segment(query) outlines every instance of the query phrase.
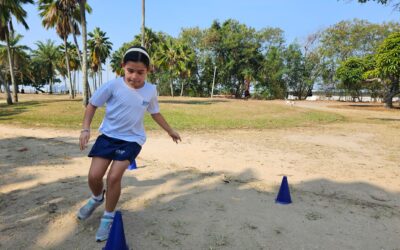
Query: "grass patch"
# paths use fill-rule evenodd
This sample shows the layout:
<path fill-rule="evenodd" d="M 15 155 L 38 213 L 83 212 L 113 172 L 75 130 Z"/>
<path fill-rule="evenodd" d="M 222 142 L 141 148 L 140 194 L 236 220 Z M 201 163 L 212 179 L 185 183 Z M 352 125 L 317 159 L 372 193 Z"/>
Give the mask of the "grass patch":
<path fill-rule="evenodd" d="M 313 125 L 343 121 L 344 117 L 338 114 L 294 107 L 279 104 L 266 101 L 249 101 L 225 99 L 218 99 L 214 100 L 203 98 L 174 98 L 160 97 L 160 104 L 161 112 L 173 128 L 180 130 L 208 130 L 231 129 L 258 129 L 285 128 L 303 126 L 313 126 Z M 0 104 L 0 124 L 12 124 L 24 126 L 65 128 L 70 129 L 80 129 L 84 111 L 81 99 L 71 100 L 64 96 L 44 96 L 38 95 L 34 96 L 24 95 L 20 95 L 20 102 L 13 105 Z M 92 122 L 92 128 L 96 128 L 100 125 L 104 112 L 104 108 L 99 108 Z M 150 115 L 145 115 L 145 126 L 148 130 L 159 129 L 158 125 L 151 119 Z"/>

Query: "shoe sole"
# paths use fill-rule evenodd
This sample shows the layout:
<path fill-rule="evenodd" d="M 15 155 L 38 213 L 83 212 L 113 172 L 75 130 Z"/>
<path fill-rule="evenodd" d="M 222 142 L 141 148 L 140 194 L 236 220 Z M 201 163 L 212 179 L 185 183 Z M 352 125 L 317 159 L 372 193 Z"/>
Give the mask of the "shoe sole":
<path fill-rule="evenodd" d="M 86 218 L 82 216 L 78 213 L 76 216 L 76 218 L 80 221 L 86 220 L 86 219 L 90 217 L 91 216 L 86 217 Z"/>
<path fill-rule="evenodd" d="M 103 239 L 97 238 L 96 237 L 96 242 L 102 242 L 107 240 L 108 238 Z"/>

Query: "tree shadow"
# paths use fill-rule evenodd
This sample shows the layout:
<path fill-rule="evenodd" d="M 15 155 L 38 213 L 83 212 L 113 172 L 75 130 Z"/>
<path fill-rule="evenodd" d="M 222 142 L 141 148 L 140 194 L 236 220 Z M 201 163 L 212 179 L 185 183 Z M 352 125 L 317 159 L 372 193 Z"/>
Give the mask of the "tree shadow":
<path fill-rule="evenodd" d="M 131 174 L 124 175 L 122 195 L 118 206 L 122 211 L 126 239 L 131 249 L 297 249 L 394 249 L 400 245 L 400 224 L 399 193 L 389 192 L 379 187 L 363 182 L 341 183 L 325 179 L 317 179 L 290 186 L 293 203 L 289 205 L 279 205 L 274 202 L 282 176 L 277 176 L 275 183 L 258 180 L 252 170 L 248 169 L 238 174 L 230 174 L 226 172 L 202 172 L 193 168 L 171 170 L 154 178 L 139 180 Z M 88 195 L 86 177 L 76 176 L 27 189 L 0 194 L 0 214 L 2 221 L 0 228 L 1 248 L 12 249 L 18 241 L 18 247 L 53 249 L 99 249 L 106 243 L 95 243 L 94 236 L 102 211 L 98 209 L 88 221 L 76 222 L 74 218 L 77 210 L 85 201 Z M 150 166 L 146 171 L 157 171 Z M 51 233 L 57 230 L 57 234 Z"/>
<path fill-rule="evenodd" d="M 400 118 L 368 118 L 366 119 L 372 120 L 387 121 L 392 121 L 399 122 L 400 120 Z"/>
<path fill-rule="evenodd" d="M 47 104 L 49 104 L 68 101 L 71 102 L 77 102 L 81 100 L 78 100 L 58 99 L 60 100 L 50 100 L 30 101 L 24 101 L 16 103 L 12 104 L 14 105 L 9 105 L 5 103 L 0 103 L 0 120 L 10 120 L 7 117 L 20 114 L 26 112 L 28 112 L 32 107 L 43 106 Z"/>
<path fill-rule="evenodd" d="M 227 100 L 215 100 L 205 99 L 203 100 L 159 100 L 159 103 L 176 104 L 181 104 L 198 105 L 210 105 L 215 103 L 228 102 Z"/>
<path fill-rule="evenodd" d="M 58 169 L 63 172 L 64 166 L 69 164 L 76 158 L 84 155 L 79 149 L 76 138 L 70 137 L 41 138 L 26 136 L 0 139 L 0 160 L 0 167 L 1 171 L 0 180 L 1 185 L 4 189 L 8 185 L 12 185 L 22 183 L 35 182 L 36 174 L 33 170 L 29 173 L 24 173 L 24 168 L 27 167 L 36 166 L 42 169 Z"/>
<path fill-rule="evenodd" d="M 396 110 L 400 109 L 400 107 L 398 106 L 394 106 L 390 109 L 388 109 L 383 105 L 385 104 L 371 104 L 367 103 L 361 104 L 355 103 L 357 104 L 339 105 L 332 105 L 331 107 L 346 109 L 355 109 L 362 110 L 381 111 L 385 111 Z"/>

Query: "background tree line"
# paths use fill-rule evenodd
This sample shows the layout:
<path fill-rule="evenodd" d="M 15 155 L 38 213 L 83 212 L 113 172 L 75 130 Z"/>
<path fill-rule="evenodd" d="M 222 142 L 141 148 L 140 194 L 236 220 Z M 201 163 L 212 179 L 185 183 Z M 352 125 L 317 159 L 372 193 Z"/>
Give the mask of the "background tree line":
<path fill-rule="evenodd" d="M 182 29 L 178 37 L 174 37 L 162 32 L 145 29 L 144 44 L 152 56 L 153 66 L 149 80 L 157 85 L 161 95 L 209 97 L 215 80 L 214 94 L 230 95 L 240 98 L 246 90 L 251 90 L 253 98 L 266 99 L 282 99 L 291 94 L 303 100 L 317 87 L 328 95 L 332 92 L 339 92 L 357 99 L 364 93 L 384 100 L 388 107 L 392 107 L 392 98 L 399 94 L 400 48 L 400 25 L 396 23 L 373 24 L 367 21 L 358 19 L 343 21 L 309 35 L 305 41 L 297 41 L 287 44 L 284 37 L 284 31 L 279 28 L 269 27 L 258 30 L 232 19 L 222 22 L 214 21 L 209 28 L 203 29 L 196 27 Z M 51 94 L 54 82 L 64 81 L 68 87 L 70 98 L 74 98 L 79 74 L 86 67 L 89 73 L 91 85 L 83 84 L 86 97 L 103 82 L 102 72 L 108 59 L 112 70 L 117 75 L 122 75 L 121 62 L 123 53 L 130 45 L 140 45 L 143 37 L 139 34 L 112 53 L 112 42 L 99 27 L 88 33 L 88 40 L 84 42 L 86 49 L 80 48 L 76 37 L 81 35 L 82 23 L 82 13 L 91 12 L 91 8 L 84 1 L 66 0 L 38 0 L 38 9 L 44 28 L 55 28 L 62 42 L 59 46 L 52 40 L 38 41 L 34 50 L 18 43 L 22 37 L 13 31 L 10 16 L 21 15 L 20 22 L 24 23 L 22 4 L 33 2 L 28 0 L 13 1 L 1 8 L 1 15 L 7 17 L 8 22 L 0 21 L 1 34 L 8 34 L 0 37 L 4 42 L 0 44 L 0 81 L 7 93 L 9 84 L 13 86 L 13 95 L 17 95 L 19 85 L 30 85 L 43 92 L 43 85 L 48 85 Z M 73 38 L 74 44 L 68 42 L 69 35 Z M 8 16 L 3 13 L 8 8 Z"/>

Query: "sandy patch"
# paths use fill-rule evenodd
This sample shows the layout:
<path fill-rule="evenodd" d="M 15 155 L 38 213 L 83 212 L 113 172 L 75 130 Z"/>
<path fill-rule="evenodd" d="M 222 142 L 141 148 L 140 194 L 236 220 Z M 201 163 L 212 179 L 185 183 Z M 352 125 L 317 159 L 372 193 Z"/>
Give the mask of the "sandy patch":
<path fill-rule="evenodd" d="M 330 109 L 348 116 L 383 119 L 378 123 L 366 123 L 354 122 L 302 128 L 266 130 L 237 130 L 213 132 L 182 132 L 183 143 L 176 145 L 162 132 L 151 132 L 138 161 L 139 169 L 127 172 L 124 177 L 122 194 L 118 207 L 123 213 L 126 238 L 131 249 L 400 249 L 400 197 L 399 112 L 379 112 L 367 110 Z M 0 249 L 101 249 L 105 243 L 95 243 L 94 236 L 103 209 L 96 211 L 93 217 L 84 222 L 76 222 L 75 212 L 85 201 L 89 195 L 86 179 L 89 163 L 86 152 L 80 152 L 77 144 L 79 131 L 19 128 L 0 125 Z M 289 205 L 279 205 L 274 202 L 283 175 L 288 176 L 293 203 Z M 302 107 L 328 109 L 327 105 L 306 104 L 302 102 L 295 104 L 293 108 Z"/>

